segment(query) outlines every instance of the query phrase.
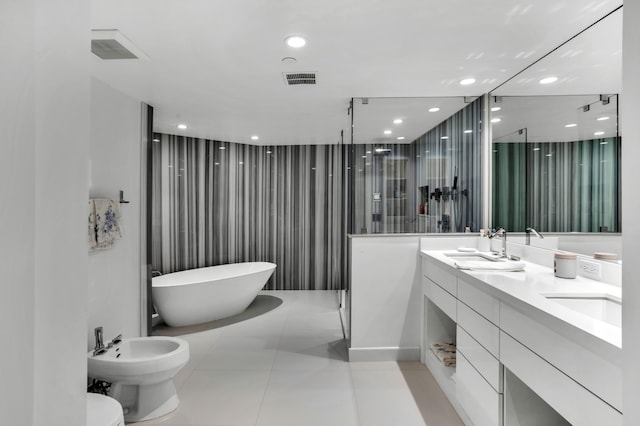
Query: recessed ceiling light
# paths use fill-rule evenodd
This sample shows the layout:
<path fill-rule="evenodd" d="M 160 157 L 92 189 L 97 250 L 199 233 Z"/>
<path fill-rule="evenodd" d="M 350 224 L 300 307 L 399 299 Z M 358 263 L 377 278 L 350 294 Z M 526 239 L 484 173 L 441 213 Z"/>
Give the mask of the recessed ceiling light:
<path fill-rule="evenodd" d="M 213 163 L 217 166 L 221 163 L 218 162 Z"/>
<path fill-rule="evenodd" d="M 493 112 L 500 111 L 501 109 L 501 107 L 492 107 L 491 110 Z"/>
<path fill-rule="evenodd" d="M 599 143 L 602 145 L 605 145 L 609 143 L 606 141 L 604 141 Z"/>
<path fill-rule="evenodd" d="M 603 116 L 596 119 L 599 121 L 609 120 L 611 118 L 608 116 Z"/>
<path fill-rule="evenodd" d="M 362 158 L 365 159 L 368 157 L 365 155 L 363 155 Z"/>
<path fill-rule="evenodd" d="M 243 161 L 239 161 L 239 164 L 242 165 L 245 163 Z"/>
<path fill-rule="evenodd" d="M 448 139 L 448 136 L 442 136 L 441 139 L 444 140 Z"/>
<path fill-rule="evenodd" d="M 605 132 L 603 131 L 596 131 L 598 132 L 594 132 L 595 137 L 596 136 L 600 136 L 605 134 Z"/>
<path fill-rule="evenodd" d="M 371 151 L 366 151 L 367 154 L 371 154 L 373 152 Z"/>
<path fill-rule="evenodd" d="M 532 149 L 534 150 L 532 151 L 540 151 L 541 148 L 537 147 Z"/>
<path fill-rule="evenodd" d="M 430 112 L 437 112 L 441 109 L 438 107 L 433 107 L 428 110 Z"/>
<path fill-rule="evenodd" d="M 549 84 L 557 81 L 558 79 L 558 77 L 552 76 L 541 79 L 539 82 L 541 84 Z"/>
<path fill-rule="evenodd" d="M 462 85 L 470 85 L 475 83 L 476 81 L 476 79 L 474 78 L 466 78 L 458 82 Z"/>
<path fill-rule="evenodd" d="M 398 118 L 399 119 L 394 119 L 393 122 L 395 124 L 399 124 L 403 123 L 403 120 Z"/>
<path fill-rule="evenodd" d="M 259 138 L 260 137 L 256 135 L 252 135 L 251 138 L 253 140 L 258 140 Z"/>
<path fill-rule="evenodd" d="M 224 146 L 220 146 L 219 148 L 220 150 L 224 150 L 227 148 Z"/>
<path fill-rule="evenodd" d="M 189 127 L 185 124 L 178 124 L 177 127 L 179 129 L 184 130 L 188 128 Z"/>
<path fill-rule="evenodd" d="M 392 131 L 390 130 L 384 130 L 384 134 L 388 135 L 392 133 Z"/>
<path fill-rule="evenodd" d="M 575 123 L 571 123 L 564 126 L 567 128 L 570 128 L 575 127 L 578 125 Z"/>
<path fill-rule="evenodd" d="M 491 119 L 491 121 L 492 123 L 496 123 L 501 122 L 501 118 L 495 118 Z"/>
<path fill-rule="evenodd" d="M 550 153 L 545 155 L 546 157 L 550 157 L 553 155 Z"/>
<path fill-rule="evenodd" d="M 403 140 L 406 138 L 404 136 L 401 136 L 397 137 L 397 140 Z"/>
<path fill-rule="evenodd" d="M 471 133 L 474 131 L 472 130 L 465 130 L 464 133 L 467 134 Z"/>
<path fill-rule="evenodd" d="M 291 35 L 286 38 L 285 41 L 288 46 L 294 48 L 299 48 L 305 46 L 306 42 L 306 41 L 303 37 L 296 35 Z"/>
<path fill-rule="evenodd" d="M 154 142 L 160 142 L 160 139 L 155 138 L 151 140 Z"/>

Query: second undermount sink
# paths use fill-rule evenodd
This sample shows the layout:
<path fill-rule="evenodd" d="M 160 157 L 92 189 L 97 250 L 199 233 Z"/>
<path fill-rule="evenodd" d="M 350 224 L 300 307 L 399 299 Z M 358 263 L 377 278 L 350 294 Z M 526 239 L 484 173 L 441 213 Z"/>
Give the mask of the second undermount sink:
<path fill-rule="evenodd" d="M 621 327 L 621 312 L 622 306 L 621 299 L 616 296 L 604 293 L 590 293 L 586 294 L 576 293 L 552 293 L 548 294 L 542 294 L 545 298 L 580 313 L 618 327 Z"/>

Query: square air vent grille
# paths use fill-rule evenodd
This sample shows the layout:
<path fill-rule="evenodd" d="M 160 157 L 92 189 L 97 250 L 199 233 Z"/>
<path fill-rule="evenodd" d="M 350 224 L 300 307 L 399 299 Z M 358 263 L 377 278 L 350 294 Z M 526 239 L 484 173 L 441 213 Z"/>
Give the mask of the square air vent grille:
<path fill-rule="evenodd" d="M 287 85 L 316 85 L 316 72 L 306 72 L 300 73 L 283 73 Z"/>

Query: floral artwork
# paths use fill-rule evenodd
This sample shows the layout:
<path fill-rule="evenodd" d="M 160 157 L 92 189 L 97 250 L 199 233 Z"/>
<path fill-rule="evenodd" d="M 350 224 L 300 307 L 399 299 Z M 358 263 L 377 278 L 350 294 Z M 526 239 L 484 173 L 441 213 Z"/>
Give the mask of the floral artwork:
<path fill-rule="evenodd" d="M 92 214 L 89 215 L 89 232 L 93 226 L 95 239 L 95 246 L 89 248 L 107 248 L 113 245 L 114 242 L 122 237 L 122 232 L 120 222 L 120 214 L 118 201 L 106 199 L 96 199 L 91 201 L 93 202 L 93 224 L 92 226 Z"/>

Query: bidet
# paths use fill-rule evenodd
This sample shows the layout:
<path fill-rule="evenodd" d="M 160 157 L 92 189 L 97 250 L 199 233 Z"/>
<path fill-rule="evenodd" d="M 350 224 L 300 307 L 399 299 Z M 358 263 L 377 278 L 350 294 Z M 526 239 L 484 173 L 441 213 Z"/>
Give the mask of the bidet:
<path fill-rule="evenodd" d="M 182 339 L 171 337 L 149 337 L 125 338 L 118 343 L 99 354 L 94 354 L 94 350 L 88 353 L 88 377 L 111 382 L 110 396 L 119 401 L 123 407 L 126 422 L 148 420 L 159 417 L 172 411 L 178 406 L 179 401 L 173 381 L 173 377 L 189 361 L 189 344 Z"/>

